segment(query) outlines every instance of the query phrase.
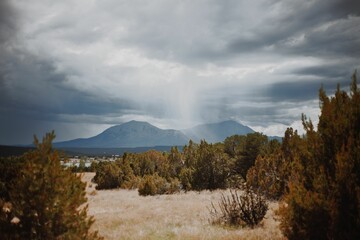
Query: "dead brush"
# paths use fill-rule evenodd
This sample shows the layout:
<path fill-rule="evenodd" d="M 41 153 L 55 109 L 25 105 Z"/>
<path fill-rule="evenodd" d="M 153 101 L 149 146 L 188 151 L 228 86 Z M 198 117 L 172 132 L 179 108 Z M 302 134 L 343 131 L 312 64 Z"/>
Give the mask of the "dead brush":
<path fill-rule="evenodd" d="M 248 226 L 252 228 L 259 224 L 264 217 L 268 209 L 268 205 L 265 200 L 260 194 L 256 194 L 253 190 L 248 187 L 242 192 L 238 190 L 230 190 L 230 195 L 221 194 L 221 197 L 217 208 L 212 201 L 211 206 L 209 209 L 210 215 L 210 219 L 209 219 L 212 224 L 216 224 L 232 226 Z"/>

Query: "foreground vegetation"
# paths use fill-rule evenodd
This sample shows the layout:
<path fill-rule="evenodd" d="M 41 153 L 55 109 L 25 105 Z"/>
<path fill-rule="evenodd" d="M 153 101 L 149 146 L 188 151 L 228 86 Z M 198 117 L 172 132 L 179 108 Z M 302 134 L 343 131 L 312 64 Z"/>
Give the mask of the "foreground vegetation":
<path fill-rule="evenodd" d="M 35 142 L 36 149 L 28 152 L 18 158 L 3 159 L 0 162 L 0 170 L 1 174 L 0 183 L 0 233 L 1 239 L 101 239 L 96 232 L 90 232 L 90 228 L 95 219 L 87 216 L 88 205 L 82 205 L 86 203 L 85 186 L 80 177 L 74 174 L 69 170 L 63 168 L 60 164 L 60 158 L 58 153 L 51 148 L 52 141 L 55 137 L 54 133 L 45 135 L 41 144 L 35 136 Z"/>
<path fill-rule="evenodd" d="M 282 232 L 289 239 L 360 239 L 360 97 L 355 72 L 349 92 L 341 90 L 339 85 L 334 96 L 328 97 L 322 88 L 319 93 L 321 112 L 317 129 L 303 114 L 302 120 L 306 134 L 300 136 L 291 128 L 286 130 L 282 143 L 268 140 L 263 134 L 255 133 L 244 136 L 231 136 L 222 143 L 210 144 L 205 141 L 196 144 L 191 141 L 180 153 L 175 146 L 169 153 L 153 151 L 137 154 L 126 154 L 114 162 L 102 162 L 90 167 L 97 171 L 93 179 L 96 184 L 96 189 L 115 189 L 122 188 L 131 190 L 101 191 L 91 190 L 91 199 L 96 201 L 98 195 L 106 198 L 106 193 L 126 193 L 134 197 L 134 188 L 141 196 L 147 196 L 139 218 L 146 217 L 153 222 L 155 216 L 144 213 L 153 210 L 149 200 L 188 196 L 192 198 L 187 205 L 182 205 L 182 212 L 195 203 L 196 196 L 193 190 L 198 191 L 224 189 L 230 188 L 234 190 L 222 192 L 217 199 L 211 199 L 210 212 L 200 210 L 201 214 L 210 214 L 210 222 L 224 225 L 253 227 L 264 224 L 269 202 L 275 200 L 281 203 L 278 215 Z M 59 154 L 50 147 L 54 137 L 53 133 L 45 136 L 41 144 L 35 137 L 36 150 L 27 153 L 18 158 L 0 159 L 0 234 L 3 239 L 98 239 L 97 232 L 89 231 L 94 220 L 88 217 L 85 193 L 85 184 L 81 182 L 80 176 L 71 172 L 76 169 L 66 169 L 60 165 Z M 164 235 L 145 231 L 145 225 L 136 238 L 177 238 L 177 233 L 169 232 Z M 134 205 L 122 206 L 123 202 L 117 202 L 109 211 L 119 210 L 132 213 Z M 176 219 L 175 206 L 169 210 L 163 201 L 159 206 L 167 210 L 166 215 Z M 127 225 L 121 220 L 116 225 Z M 125 219 L 131 222 L 136 225 L 136 220 Z M 180 236 L 192 238 L 193 234 Z M 120 236 L 118 232 L 116 236 L 106 236 L 111 238 Z M 217 235 L 209 238 L 221 238 Z M 209 221 L 208 217 L 201 221 Z M 185 220 L 191 222 L 191 217 Z"/>
<path fill-rule="evenodd" d="M 354 73 L 349 93 L 338 88 L 333 97 L 328 97 L 322 88 L 319 93 L 321 112 L 317 131 L 313 125 L 312 121 L 302 116 L 303 125 L 306 133 L 301 137 L 291 128 L 287 129 L 281 144 L 276 141 L 268 141 L 265 135 L 256 133 L 245 136 L 233 136 L 226 139 L 223 143 L 209 144 L 203 140 L 199 145 L 190 141 L 189 145 L 185 146 L 181 154 L 175 147 L 169 154 L 152 151 L 141 154 L 129 154 L 107 167 L 99 166 L 94 181 L 98 183 L 99 189 L 116 187 L 127 188 L 139 188 L 140 195 L 150 195 L 176 192 L 180 190 L 210 190 L 230 188 L 235 188 L 243 184 L 269 199 L 281 200 L 284 204 L 279 212 L 283 232 L 290 239 L 360 239 L 360 95 L 357 85 L 356 73 Z M 220 209 L 224 209 L 230 203 L 225 196 L 220 202 Z M 112 185 L 106 183 L 111 178 Z"/>

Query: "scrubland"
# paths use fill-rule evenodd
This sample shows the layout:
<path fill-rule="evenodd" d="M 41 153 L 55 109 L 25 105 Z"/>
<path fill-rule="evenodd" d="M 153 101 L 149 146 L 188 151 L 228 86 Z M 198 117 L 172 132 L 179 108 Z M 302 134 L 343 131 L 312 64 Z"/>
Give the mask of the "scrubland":
<path fill-rule="evenodd" d="M 274 212 L 278 207 L 278 203 L 274 202 L 269 202 L 269 209 L 264 219 L 259 226 L 253 229 L 249 228 L 245 228 L 235 229 L 227 227 L 212 225 L 209 221 L 210 216 L 208 208 L 212 202 L 217 203 L 221 195 L 221 191 L 213 191 L 191 192 L 168 195 L 146 196 L 148 197 L 139 196 L 137 190 L 125 190 L 121 189 L 111 190 L 95 190 L 95 184 L 90 182 L 95 173 L 84 173 L 83 180 L 87 182 L 87 190 L 89 209 L 89 215 L 94 216 L 96 220 L 91 229 L 98 230 L 101 235 L 106 239 L 197 239 L 263 239 L 284 239 L 279 228 L 279 223 Z"/>

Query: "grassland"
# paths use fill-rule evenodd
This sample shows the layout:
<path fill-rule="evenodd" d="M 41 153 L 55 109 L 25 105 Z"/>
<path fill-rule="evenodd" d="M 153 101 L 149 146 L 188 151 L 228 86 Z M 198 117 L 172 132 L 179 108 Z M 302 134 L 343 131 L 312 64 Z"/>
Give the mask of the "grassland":
<path fill-rule="evenodd" d="M 247 228 L 238 229 L 226 228 L 220 226 L 216 226 L 209 223 L 209 213 L 208 208 L 212 202 L 217 202 L 221 195 L 221 191 L 208 192 L 210 191 L 181 193 L 172 195 L 150 196 L 145 197 L 139 196 L 137 190 L 107 190 L 95 191 L 95 185 L 90 182 L 95 173 L 86 173 L 83 177 L 84 181 L 88 182 L 87 187 L 89 210 L 89 214 L 95 217 L 96 221 L 93 226 L 93 230 L 98 230 L 100 234 L 108 240 L 117 239 L 188 239 L 194 240 L 223 239 L 231 240 L 232 239 L 284 239 L 279 228 L 279 223 L 276 219 L 274 212 L 278 207 L 278 203 L 274 202 L 269 204 L 269 210 L 259 227 L 253 229 Z"/>

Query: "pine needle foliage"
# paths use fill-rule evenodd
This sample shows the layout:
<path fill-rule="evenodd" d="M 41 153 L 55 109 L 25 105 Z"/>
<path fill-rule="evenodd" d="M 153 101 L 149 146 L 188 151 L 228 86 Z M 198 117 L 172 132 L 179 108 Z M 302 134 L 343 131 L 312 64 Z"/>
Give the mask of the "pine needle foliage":
<path fill-rule="evenodd" d="M 86 184 L 81 181 L 81 176 L 71 173 L 70 169 L 65 169 L 61 166 L 59 152 L 52 150 L 52 141 L 55 137 L 54 132 L 46 134 L 41 144 L 35 136 L 34 142 L 36 149 L 26 153 L 22 156 L 23 164 L 17 177 L 11 184 L 8 202 L 0 201 L 2 208 L 0 215 L 1 234 L 1 239 L 46 239 L 50 240 L 57 239 L 101 239 L 96 232 L 90 232 L 90 228 L 94 221 L 92 217 L 87 216 L 88 205 L 84 205 L 87 200 L 85 194 L 85 188 Z"/>
<path fill-rule="evenodd" d="M 338 88 L 334 96 L 328 97 L 321 87 L 319 94 L 321 111 L 317 132 L 310 120 L 303 115 L 303 124 L 307 133 L 299 144 L 301 150 L 294 155 L 288 187 L 289 191 L 285 198 L 286 203 L 280 211 L 282 218 L 282 228 L 285 235 L 290 239 L 360 239 L 360 92 L 357 86 L 356 71 L 352 77 L 352 81 L 349 93 Z"/>

